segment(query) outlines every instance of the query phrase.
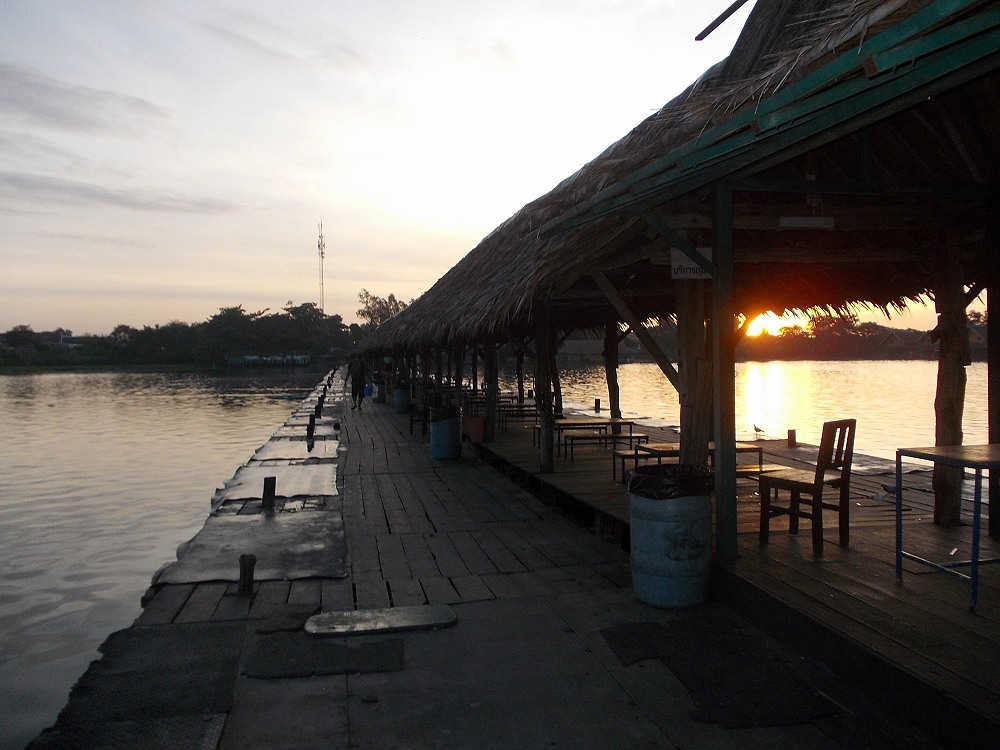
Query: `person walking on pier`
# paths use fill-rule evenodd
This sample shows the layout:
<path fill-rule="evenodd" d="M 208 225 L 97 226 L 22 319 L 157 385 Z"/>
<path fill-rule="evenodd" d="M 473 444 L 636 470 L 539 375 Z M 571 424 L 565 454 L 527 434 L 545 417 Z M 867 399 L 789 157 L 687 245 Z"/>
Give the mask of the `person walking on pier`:
<path fill-rule="evenodd" d="M 352 410 L 356 408 L 360 409 L 364 398 L 364 392 L 367 376 L 365 362 L 361 357 L 353 356 L 348 364 L 348 372 L 351 382 L 352 404 Z"/>

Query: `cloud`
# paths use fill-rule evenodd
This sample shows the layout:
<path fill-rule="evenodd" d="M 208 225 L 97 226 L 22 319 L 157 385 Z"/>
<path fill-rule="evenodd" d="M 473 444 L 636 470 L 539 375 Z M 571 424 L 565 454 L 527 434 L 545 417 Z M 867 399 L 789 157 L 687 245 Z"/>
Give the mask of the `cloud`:
<path fill-rule="evenodd" d="M 108 133 L 124 135 L 144 131 L 151 123 L 167 119 L 169 115 L 166 110 L 142 98 L 116 92 L 66 82 L 23 67 L 0 63 L 0 117 L 33 125 L 67 131 Z"/>
<path fill-rule="evenodd" d="M 225 43 L 239 48 L 267 61 L 289 64 L 305 69 L 315 67 L 318 61 L 321 66 L 330 66 L 342 72 L 369 67 L 369 62 L 359 51 L 346 44 L 329 41 L 338 34 L 335 30 L 328 30 L 324 33 L 316 33 L 316 29 L 310 29 L 308 33 L 293 31 L 277 23 L 272 18 L 265 21 L 249 13 L 231 13 L 227 18 L 231 25 L 227 27 L 208 22 L 200 24 L 201 28 Z M 238 30 L 237 25 L 244 27 Z"/>
<path fill-rule="evenodd" d="M 5 200 L 26 202 L 35 205 L 39 203 L 50 203 L 110 206 L 132 210 L 197 214 L 219 214 L 234 209 L 233 205 L 224 201 L 204 198 L 191 198 L 157 194 L 146 190 L 113 189 L 93 184 L 54 177 L 14 172 L 0 172 L 0 194 Z"/>

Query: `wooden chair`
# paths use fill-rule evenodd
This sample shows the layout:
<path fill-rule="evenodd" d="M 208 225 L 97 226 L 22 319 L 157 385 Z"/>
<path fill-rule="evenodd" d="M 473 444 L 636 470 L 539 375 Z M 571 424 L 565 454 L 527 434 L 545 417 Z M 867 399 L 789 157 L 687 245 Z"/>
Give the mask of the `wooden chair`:
<path fill-rule="evenodd" d="M 761 474 L 759 481 L 761 508 L 759 539 L 761 545 L 767 544 L 770 519 L 782 515 L 789 515 L 789 534 L 798 534 L 799 518 L 811 519 L 814 556 L 822 555 L 823 545 L 823 528 L 822 513 L 824 508 L 837 511 L 839 518 L 839 543 L 847 547 L 849 540 L 849 510 L 850 478 L 856 423 L 854 419 L 824 422 L 816 469 L 812 471 L 789 468 Z M 840 491 L 837 499 L 824 502 L 823 493 L 826 486 Z M 786 490 L 790 496 L 788 506 L 775 505 L 780 490 Z M 802 503 L 802 495 L 808 496 L 808 502 Z"/>

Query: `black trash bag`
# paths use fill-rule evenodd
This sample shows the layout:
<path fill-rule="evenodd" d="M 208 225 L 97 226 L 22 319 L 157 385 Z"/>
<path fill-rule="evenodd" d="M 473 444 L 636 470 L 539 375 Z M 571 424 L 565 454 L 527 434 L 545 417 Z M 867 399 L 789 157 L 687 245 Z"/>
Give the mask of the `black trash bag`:
<path fill-rule="evenodd" d="M 429 422 L 437 422 L 461 417 L 461 409 L 454 405 L 444 405 L 442 406 L 430 407 Z"/>
<path fill-rule="evenodd" d="M 714 475 L 712 471 L 703 467 L 684 465 L 667 465 L 661 467 L 654 473 L 634 473 L 629 480 L 629 492 L 650 499 L 667 499 L 681 497 L 709 495 L 714 487 Z"/>

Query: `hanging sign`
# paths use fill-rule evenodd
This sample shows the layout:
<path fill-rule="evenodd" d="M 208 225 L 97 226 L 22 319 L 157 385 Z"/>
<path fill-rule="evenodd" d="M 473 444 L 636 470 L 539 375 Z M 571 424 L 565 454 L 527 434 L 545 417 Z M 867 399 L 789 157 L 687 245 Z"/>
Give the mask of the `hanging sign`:
<path fill-rule="evenodd" d="M 694 260 L 678 248 L 671 248 L 671 274 L 674 279 L 708 279 L 712 277 L 710 272 L 706 270 Z M 699 247 L 695 250 L 708 261 L 712 260 L 712 249 L 708 247 Z"/>

